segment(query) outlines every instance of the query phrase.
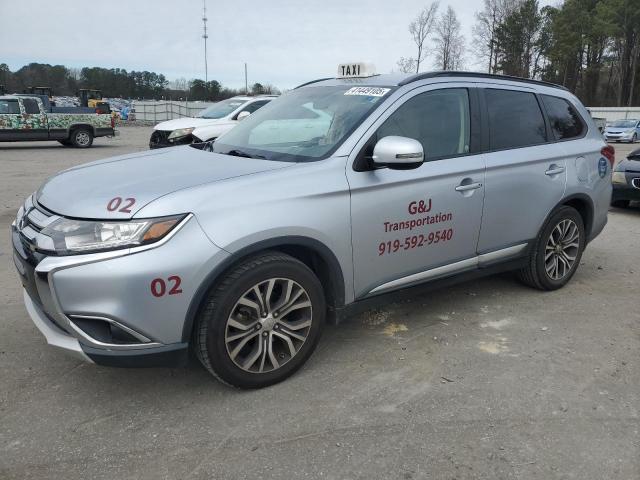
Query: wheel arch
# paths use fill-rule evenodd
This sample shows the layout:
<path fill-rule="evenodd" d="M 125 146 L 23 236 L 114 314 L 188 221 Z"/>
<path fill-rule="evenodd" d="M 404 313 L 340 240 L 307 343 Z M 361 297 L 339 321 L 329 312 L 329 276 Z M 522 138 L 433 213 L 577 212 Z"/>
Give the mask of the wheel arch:
<path fill-rule="evenodd" d="M 182 341 L 189 343 L 197 316 L 208 294 L 217 284 L 225 273 L 248 258 L 267 251 L 276 251 L 287 254 L 297 259 L 309 267 L 318 277 L 324 289 L 328 308 L 335 309 L 345 305 L 345 288 L 344 275 L 338 259 L 328 247 L 319 241 L 308 237 L 298 236 L 284 236 L 258 242 L 243 248 L 231 255 L 213 269 L 206 277 L 194 294 L 187 311 L 182 333 Z"/>
<path fill-rule="evenodd" d="M 85 128 L 91 131 L 92 135 L 95 137 L 96 134 L 94 126 L 88 123 L 75 123 L 71 125 L 70 125 L 67 130 L 67 138 L 70 138 L 73 131 L 74 131 L 81 128 Z"/>
<path fill-rule="evenodd" d="M 583 221 L 586 238 L 590 238 L 593 225 L 595 207 L 591 198 L 585 194 L 574 194 L 563 199 L 553 210 L 550 215 L 560 206 L 570 206 L 577 210 Z"/>

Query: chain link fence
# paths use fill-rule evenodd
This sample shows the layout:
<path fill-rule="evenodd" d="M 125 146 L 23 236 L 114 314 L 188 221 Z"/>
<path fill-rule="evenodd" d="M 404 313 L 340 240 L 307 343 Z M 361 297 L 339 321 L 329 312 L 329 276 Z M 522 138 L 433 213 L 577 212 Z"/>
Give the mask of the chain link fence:
<path fill-rule="evenodd" d="M 135 117 L 137 122 L 156 124 L 163 121 L 186 117 L 195 117 L 200 112 L 214 103 L 208 102 L 149 101 L 133 101 L 133 107 L 135 110 Z"/>

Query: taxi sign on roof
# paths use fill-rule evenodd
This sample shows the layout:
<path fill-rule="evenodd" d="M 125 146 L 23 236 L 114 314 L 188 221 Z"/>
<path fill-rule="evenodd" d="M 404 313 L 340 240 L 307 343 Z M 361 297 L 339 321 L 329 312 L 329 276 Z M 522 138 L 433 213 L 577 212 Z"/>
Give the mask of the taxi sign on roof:
<path fill-rule="evenodd" d="M 350 63 L 340 64 L 338 67 L 337 78 L 359 78 L 366 77 L 375 76 L 376 74 L 375 66 L 371 63 L 357 62 Z"/>

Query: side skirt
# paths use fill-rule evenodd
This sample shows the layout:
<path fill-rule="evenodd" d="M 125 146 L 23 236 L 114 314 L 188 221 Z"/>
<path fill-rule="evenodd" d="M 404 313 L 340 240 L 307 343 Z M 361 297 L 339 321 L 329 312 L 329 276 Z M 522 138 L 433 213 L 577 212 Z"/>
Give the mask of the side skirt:
<path fill-rule="evenodd" d="M 444 278 L 434 279 L 421 284 L 386 293 L 364 298 L 335 310 L 328 320 L 333 324 L 338 324 L 361 312 L 393 303 L 415 298 L 436 290 L 476 279 L 522 268 L 527 265 L 529 248 L 525 248 L 526 254 L 510 260 L 498 262 Z"/>

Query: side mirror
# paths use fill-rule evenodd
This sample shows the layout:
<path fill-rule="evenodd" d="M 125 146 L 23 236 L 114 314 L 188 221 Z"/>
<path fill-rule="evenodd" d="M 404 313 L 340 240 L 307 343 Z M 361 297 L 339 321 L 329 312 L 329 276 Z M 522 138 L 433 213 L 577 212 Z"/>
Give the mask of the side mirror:
<path fill-rule="evenodd" d="M 409 169 L 418 168 L 424 161 L 424 153 L 422 145 L 419 141 L 410 138 L 397 136 L 388 136 L 379 140 L 375 145 L 372 158 L 374 166 L 381 167 L 386 167 L 392 169 Z"/>
<path fill-rule="evenodd" d="M 251 113 L 247 111 L 242 111 L 236 116 L 237 121 L 241 121 L 245 119 L 249 116 L 251 115 Z"/>

